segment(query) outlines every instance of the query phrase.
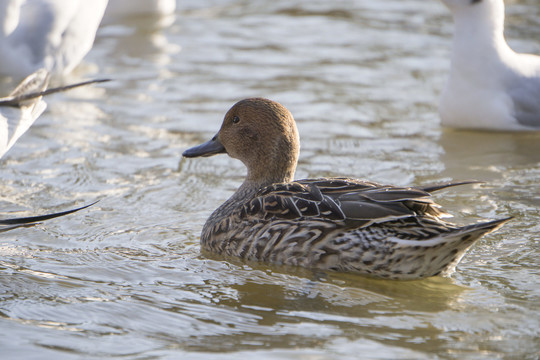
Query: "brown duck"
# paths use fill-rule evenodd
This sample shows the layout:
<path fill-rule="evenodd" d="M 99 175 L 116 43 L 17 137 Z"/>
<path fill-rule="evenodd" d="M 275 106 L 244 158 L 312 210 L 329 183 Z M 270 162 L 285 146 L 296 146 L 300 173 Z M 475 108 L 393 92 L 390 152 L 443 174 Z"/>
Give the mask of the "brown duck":
<path fill-rule="evenodd" d="M 328 178 L 293 180 L 299 154 L 299 137 L 295 122 L 290 112 L 279 103 L 264 98 L 253 98 L 239 101 L 227 112 L 220 130 L 210 141 L 184 151 L 183 157 L 209 156 L 224 153 L 240 160 L 247 166 L 248 174 L 239 189 L 209 217 L 202 230 L 201 243 L 203 249 L 217 254 L 234 256 L 247 260 L 319 269 L 358 273 L 376 277 L 408 280 L 440 275 L 449 276 L 469 248 L 482 236 L 497 229 L 511 218 L 507 218 L 460 227 L 441 219 L 446 215 L 430 198 L 430 193 L 448 187 L 472 182 L 451 183 L 418 187 L 399 187 L 347 178 Z"/>

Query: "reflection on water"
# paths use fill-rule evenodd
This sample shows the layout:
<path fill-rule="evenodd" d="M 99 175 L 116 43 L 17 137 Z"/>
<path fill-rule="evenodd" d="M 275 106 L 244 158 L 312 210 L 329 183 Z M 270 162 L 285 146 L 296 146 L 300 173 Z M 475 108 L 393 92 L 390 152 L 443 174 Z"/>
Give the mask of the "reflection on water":
<path fill-rule="evenodd" d="M 537 134 L 509 134 L 440 130 L 436 109 L 438 95 L 445 81 L 452 28 L 447 10 L 437 0 L 312 2 L 206 0 L 179 5 L 174 23 L 141 18 L 118 19 L 101 27 L 94 49 L 73 77 L 114 76 L 115 82 L 51 97 L 48 111 L 2 160 L 1 203 L 4 214 L 17 215 L 56 210 L 93 199 L 102 200 L 90 210 L 34 227 L 7 232 L 0 239 L 0 317 L 2 358 L 100 359 L 114 357 L 138 358 L 235 359 L 244 355 L 265 359 L 535 358 L 540 355 L 538 236 L 540 155 Z M 411 282 L 380 281 L 347 274 L 322 274 L 303 269 L 281 268 L 213 258 L 199 252 L 199 234 L 207 215 L 236 189 L 246 171 L 239 162 L 222 156 L 193 161 L 179 158 L 183 150 L 214 135 L 225 112 L 239 98 L 262 95 L 282 102 L 294 113 L 303 143 L 297 177 L 345 175 L 401 185 L 476 178 L 487 183 L 446 190 L 436 198 L 463 223 L 512 215 L 516 219 L 474 247 L 452 279 L 435 278 Z M 534 0 L 524 0 L 509 4 L 509 42 L 521 51 L 540 52 L 538 41 L 540 10 Z"/>
<path fill-rule="evenodd" d="M 492 182 L 509 176 L 508 172 L 520 169 L 524 170 L 540 163 L 540 152 L 538 151 L 540 142 L 540 133 L 510 133 L 463 131 L 457 131 L 447 130 L 442 133 L 439 142 L 444 151 L 441 158 L 449 177 L 460 173 L 464 176 Z"/>

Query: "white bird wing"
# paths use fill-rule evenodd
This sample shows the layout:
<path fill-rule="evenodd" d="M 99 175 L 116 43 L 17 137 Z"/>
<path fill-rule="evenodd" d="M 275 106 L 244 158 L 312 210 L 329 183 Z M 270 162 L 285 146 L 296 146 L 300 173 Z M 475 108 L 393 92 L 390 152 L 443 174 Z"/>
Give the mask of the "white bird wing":
<path fill-rule="evenodd" d="M 0 99 L 0 158 L 9 150 L 22 134 L 28 130 L 28 129 L 43 112 L 46 107 L 46 102 L 41 98 L 47 95 L 72 89 L 78 87 L 109 81 L 111 79 L 102 79 L 90 80 L 54 88 L 46 89 L 48 84 L 49 75 L 46 70 L 40 69 L 23 80 L 9 96 Z"/>
<path fill-rule="evenodd" d="M 540 57 L 539 59 L 539 70 L 536 75 L 527 77 L 523 76 L 516 79 L 514 83 L 510 85 L 509 94 L 512 100 L 514 107 L 514 116 L 519 124 L 525 126 L 540 129 Z"/>
<path fill-rule="evenodd" d="M 46 104 L 40 96 L 35 98 L 21 101 L 15 104 L 8 106 L 0 106 L 0 158 L 9 150 L 18 139 L 34 122 L 43 112 L 46 108 Z M 24 79 L 7 98 L 0 99 L 0 105 L 3 99 L 15 99 L 26 94 L 44 91 L 48 84 L 49 75 L 47 71 L 41 69 Z"/>

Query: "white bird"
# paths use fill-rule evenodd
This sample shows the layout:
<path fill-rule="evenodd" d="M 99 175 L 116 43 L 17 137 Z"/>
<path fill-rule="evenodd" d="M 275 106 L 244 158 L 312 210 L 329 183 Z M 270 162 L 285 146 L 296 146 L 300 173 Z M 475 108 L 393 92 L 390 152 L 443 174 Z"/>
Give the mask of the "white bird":
<path fill-rule="evenodd" d="M 29 100 L 15 102 L 0 107 L 0 158 L 10 149 L 23 133 L 25 133 L 38 117 L 43 113 L 46 108 L 46 104 L 40 96 Z M 46 89 L 49 77 L 46 70 L 42 69 L 24 79 L 8 97 L 0 99 L 5 105 L 6 99 L 16 99 L 21 95 L 28 93 L 40 92 Z"/>
<path fill-rule="evenodd" d="M 43 112 L 46 108 L 46 104 L 42 97 L 49 94 L 63 91 L 77 87 L 94 83 L 109 81 L 105 79 L 92 80 L 46 90 L 48 84 L 49 76 L 48 72 L 44 69 L 40 69 L 23 80 L 9 96 L 0 98 L 0 159 L 28 129 Z"/>
<path fill-rule="evenodd" d="M 469 128 L 491 130 L 540 130 L 540 56 L 516 53 L 508 45 L 504 37 L 504 0 L 441 0 L 452 12 L 455 25 L 453 39 L 450 74 L 439 105 L 439 113 L 444 126 L 459 128 Z"/>
<path fill-rule="evenodd" d="M 23 80 L 9 96 L 0 98 L 0 158 L 9 150 L 21 135 L 25 132 L 43 112 L 46 108 L 46 104 L 42 97 L 49 94 L 58 92 L 93 83 L 108 81 L 108 79 L 93 80 L 55 88 L 46 90 L 48 84 L 49 76 L 48 72 L 44 69 L 40 69 Z M 0 219 L 0 233 L 20 227 L 25 226 L 32 226 L 46 220 L 70 214 L 86 208 L 96 203 L 96 201 L 91 204 L 65 211 L 37 216 L 17 218 Z"/>
<path fill-rule="evenodd" d="M 17 78 L 21 78 L 43 67 L 53 75 L 65 75 L 72 71 L 80 62 L 92 47 L 98 27 L 100 23 L 107 5 L 107 0 L 0 0 L 0 53 L 2 57 L 0 64 L 0 74 Z"/>
<path fill-rule="evenodd" d="M 142 15 L 159 16 L 166 16 L 174 13 L 176 9 L 176 0 L 109 0 L 105 15 L 106 22 L 110 22 L 110 19 L 115 18 L 119 18 L 129 16 L 138 16 Z"/>

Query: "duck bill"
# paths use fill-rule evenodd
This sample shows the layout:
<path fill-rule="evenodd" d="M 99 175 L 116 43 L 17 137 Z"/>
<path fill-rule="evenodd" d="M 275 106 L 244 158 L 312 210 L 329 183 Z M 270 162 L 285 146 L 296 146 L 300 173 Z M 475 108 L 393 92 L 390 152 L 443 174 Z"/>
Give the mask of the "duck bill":
<path fill-rule="evenodd" d="M 227 153 L 224 147 L 218 139 L 216 135 L 210 140 L 202 144 L 188 149 L 183 152 L 183 156 L 188 158 L 199 157 L 207 157 L 222 153 Z"/>

